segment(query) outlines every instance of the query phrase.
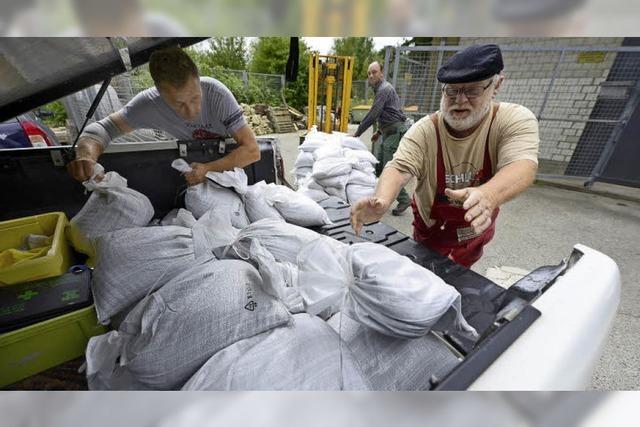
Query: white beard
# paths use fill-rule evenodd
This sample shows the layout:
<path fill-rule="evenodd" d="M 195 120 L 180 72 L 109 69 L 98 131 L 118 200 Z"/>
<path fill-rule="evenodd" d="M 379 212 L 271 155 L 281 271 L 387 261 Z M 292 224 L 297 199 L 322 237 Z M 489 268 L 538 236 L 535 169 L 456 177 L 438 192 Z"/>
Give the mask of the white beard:
<path fill-rule="evenodd" d="M 444 121 L 453 129 L 457 131 L 465 131 L 479 124 L 490 110 L 491 106 L 491 98 L 486 103 L 470 113 L 467 117 L 458 119 L 453 116 L 452 114 L 445 110 L 444 97 L 441 97 L 440 110 L 443 114 Z"/>

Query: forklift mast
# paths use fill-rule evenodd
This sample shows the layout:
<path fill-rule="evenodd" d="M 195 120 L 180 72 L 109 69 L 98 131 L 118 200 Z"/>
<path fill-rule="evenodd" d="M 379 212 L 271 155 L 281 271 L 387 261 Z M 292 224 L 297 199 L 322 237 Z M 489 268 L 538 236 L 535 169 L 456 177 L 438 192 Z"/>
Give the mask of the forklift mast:
<path fill-rule="evenodd" d="M 335 130 L 341 132 L 347 132 L 351 95 L 351 91 L 354 57 L 350 56 L 322 55 L 314 51 L 309 58 L 308 121 L 308 131 L 315 125 L 323 132 L 330 133 Z M 337 108 L 334 111 L 334 100 Z M 335 114 L 333 118 L 331 113 Z"/>

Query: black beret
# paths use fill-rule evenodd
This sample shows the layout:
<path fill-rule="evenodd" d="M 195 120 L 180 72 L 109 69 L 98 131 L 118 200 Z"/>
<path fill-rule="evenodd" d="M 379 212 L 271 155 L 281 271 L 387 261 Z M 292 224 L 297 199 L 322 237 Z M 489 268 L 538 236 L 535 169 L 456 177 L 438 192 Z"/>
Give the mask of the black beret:
<path fill-rule="evenodd" d="M 472 45 L 458 52 L 452 56 L 442 65 L 437 74 L 437 79 L 443 83 L 464 83 L 484 80 L 500 72 L 504 67 L 500 48 L 494 44 L 488 44 L 484 45 Z"/>

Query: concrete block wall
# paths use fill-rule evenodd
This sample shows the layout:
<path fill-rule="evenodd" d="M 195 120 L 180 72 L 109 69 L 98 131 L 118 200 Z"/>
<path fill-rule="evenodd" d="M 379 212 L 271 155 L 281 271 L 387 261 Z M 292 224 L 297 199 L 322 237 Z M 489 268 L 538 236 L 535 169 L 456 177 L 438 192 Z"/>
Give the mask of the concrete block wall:
<path fill-rule="evenodd" d="M 540 159 L 566 163 L 570 160 L 595 104 L 601 84 L 606 78 L 616 56 L 615 52 L 607 52 L 606 48 L 619 47 L 623 38 L 461 38 L 460 45 L 495 43 L 503 47 L 532 48 L 541 47 L 550 48 L 573 47 L 603 47 L 604 56 L 589 56 L 578 52 L 565 52 L 552 88 L 550 84 L 560 58 L 560 51 L 531 51 L 503 52 L 506 80 L 498 96 L 498 100 L 517 103 L 524 105 L 540 118 Z M 550 89 L 549 95 L 544 105 L 545 95 Z"/>

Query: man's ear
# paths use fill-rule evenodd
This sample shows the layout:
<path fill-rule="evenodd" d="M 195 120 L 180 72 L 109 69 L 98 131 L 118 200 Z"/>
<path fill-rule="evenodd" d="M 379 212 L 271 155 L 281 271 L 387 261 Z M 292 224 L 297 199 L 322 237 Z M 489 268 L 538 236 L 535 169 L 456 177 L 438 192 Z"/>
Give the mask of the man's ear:
<path fill-rule="evenodd" d="M 505 78 L 503 72 L 500 72 L 497 77 L 497 81 L 496 81 L 494 89 L 497 91 L 500 87 Z"/>

